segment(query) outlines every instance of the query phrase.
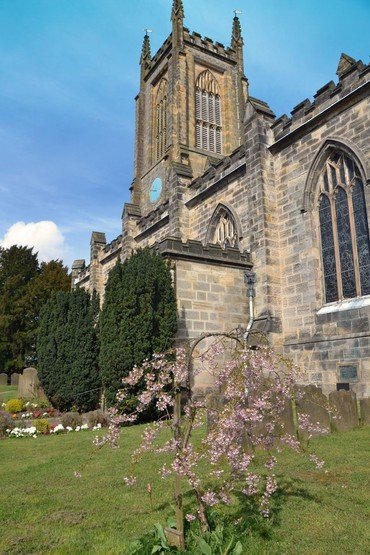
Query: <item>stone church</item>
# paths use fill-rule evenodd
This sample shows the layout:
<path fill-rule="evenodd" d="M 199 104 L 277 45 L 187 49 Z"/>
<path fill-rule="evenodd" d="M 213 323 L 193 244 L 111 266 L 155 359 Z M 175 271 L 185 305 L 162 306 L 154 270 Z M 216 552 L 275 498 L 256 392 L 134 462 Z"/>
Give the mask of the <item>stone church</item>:
<path fill-rule="evenodd" d="M 196 337 L 204 333 L 242 329 L 248 336 L 259 330 L 265 332 L 271 344 L 291 357 L 325 393 L 338 389 L 352 389 L 361 397 L 370 396 L 370 251 L 369 228 L 370 202 L 370 67 L 342 53 L 337 70 L 338 82 L 330 81 L 317 91 L 313 101 L 306 99 L 292 109 L 291 115 L 277 118 L 265 102 L 249 95 L 247 78 L 244 74 L 242 29 L 238 17 L 234 16 L 230 47 L 185 28 L 182 0 L 173 0 L 171 33 L 155 55 L 151 54 L 149 36 L 145 35 L 140 60 L 140 90 L 136 98 L 136 129 L 134 175 L 131 187 L 131 202 L 123 205 L 122 234 L 108 245 L 103 232 L 92 232 L 90 262 L 75 260 L 72 272 L 74 285 L 97 291 L 102 297 L 109 272 L 119 258 L 125 259 L 138 247 L 152 246 L 171 262 L 178 305 L 180 339 Z"/>

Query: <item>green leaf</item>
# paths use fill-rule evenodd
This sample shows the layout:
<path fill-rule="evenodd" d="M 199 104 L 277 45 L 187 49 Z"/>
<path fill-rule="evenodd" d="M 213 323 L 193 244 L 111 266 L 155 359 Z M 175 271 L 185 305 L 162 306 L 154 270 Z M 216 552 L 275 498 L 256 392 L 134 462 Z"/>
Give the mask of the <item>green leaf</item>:
<path fill-rule="evenodd" d="M 163 547 L 167 546 L 167 540 L 165 535 L 164 530 L 162 525 L 156 522 L 155 527 L 157 533 L 157 537 L 164 543 L 164 546 Z"/>
<path fill-rule="evenodd" d="M 242 555 L 243 551 L 243 547 L 240 541 L 238 541 L 233 550 L 232 555 Z"/>
<path fill-rule="evenodd" d="M 201 539 L 199 543 L 199 547 L 200 549 L 202 554 L 207 555 L 213 555 L 211 547 L 206 543 L 204 539 Z"/>
<path fill-rule="evenodd" d="M 177 523 L 175 518 L 173 517 L 168 517 L 166 522 L 167 522 L 168 527 L 176 529 L 177 527 Z"/>
<path fill-rule="evenodd" d="M 158 551 L 162 550 L 162 546 L 158 545 L 155 545 L 152 549 L 151 554 L 157 553 Z"/>

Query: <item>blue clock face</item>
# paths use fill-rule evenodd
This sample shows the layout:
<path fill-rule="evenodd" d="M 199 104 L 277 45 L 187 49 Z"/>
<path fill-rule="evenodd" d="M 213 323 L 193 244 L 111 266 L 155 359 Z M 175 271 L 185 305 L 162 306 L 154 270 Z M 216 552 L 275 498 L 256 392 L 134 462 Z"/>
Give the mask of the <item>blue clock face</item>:
<path fill-rule="evenodd" d="M 160 197 L 162 190 L 162 181 L 158 176 L 152 183 L 150 189 L 149 197 L 151 202 L 154 203 L 158 201 Z"/>

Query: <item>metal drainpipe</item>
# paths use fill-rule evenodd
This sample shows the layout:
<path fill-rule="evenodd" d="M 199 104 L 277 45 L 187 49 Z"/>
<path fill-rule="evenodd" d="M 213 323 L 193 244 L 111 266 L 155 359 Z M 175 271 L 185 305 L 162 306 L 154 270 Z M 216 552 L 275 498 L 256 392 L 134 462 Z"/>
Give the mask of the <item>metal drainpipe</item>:
<path fill-rule="evenodd" d="M 247 286 L 247 295 L 249 299 L 249 321 L 245 332 L 243 336 L 245 347 L 254 322 L 254 304 L 255 290 L 254 285 L 256 281 L 256 273 L 249 271 L 245 271 L 244 276 L 244 280 Z"/>

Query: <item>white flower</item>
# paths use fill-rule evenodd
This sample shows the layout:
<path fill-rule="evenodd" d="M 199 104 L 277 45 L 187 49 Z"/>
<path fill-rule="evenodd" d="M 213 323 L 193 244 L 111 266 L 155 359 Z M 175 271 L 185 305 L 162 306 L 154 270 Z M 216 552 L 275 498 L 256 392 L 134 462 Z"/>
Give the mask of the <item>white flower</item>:
<path fill-rule="evenodd" d="M 63 432 L 65 430 L 64 426 L 60 423 L 61 424 L 57 424 L 54 429 L 51 430 L 51 433 L 56 433 Z"/>

